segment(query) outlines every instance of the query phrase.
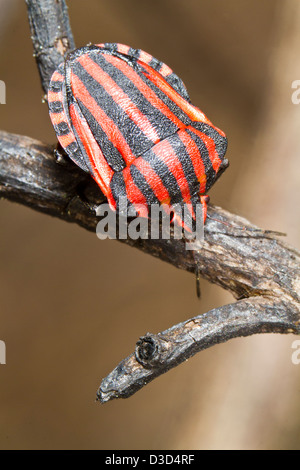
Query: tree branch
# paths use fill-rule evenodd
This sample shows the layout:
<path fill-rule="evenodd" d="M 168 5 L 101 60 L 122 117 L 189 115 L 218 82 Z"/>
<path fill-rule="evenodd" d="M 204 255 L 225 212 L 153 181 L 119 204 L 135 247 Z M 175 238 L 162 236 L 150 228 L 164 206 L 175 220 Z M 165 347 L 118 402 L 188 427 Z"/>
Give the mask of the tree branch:
<path fill-rule="evenodd" d="M 127 239 L 121 241 L 170 263 L 177 267 L 194 273 L 198 271 L 206 279 L 230 291 L 239 301 L 182 323 L 156 335 L 149 334 L 138 341 L 135 353 L 120 363 L 116 369 L 103 380 L 97 394 L 98 400 L 105 402 L 113 398 L 130 396 L 147 383 L 199 351 L 237 336 L 245 336 L 260 332 L 299 333 L 300 311 L 300 254 L 274 236 L 263 231 L 250 231 L 256 228 L 246 220 L 214 206 L 209 206 L 208 213 L 211 218 L 207 220 L 205 227 L 205 239 L 192 250 L 187 250 L 186 241 L 182 239 L 137 240 Z M 88 230 L 95 231 L 98 220 L 94 211 L 88 208 L 87 201 L 97 205 L 106 200 L 91 178 L 71 163 L 64 166 L 56 164 L 53 153 L 54 147 L 26 137 L 0 132 L 0 196 L 70 222 L 76 223 Z M 65 2 L 52 0 L 27 0 L 29 17 L 35 53 L 43 88 L 46 93 L 50 76 L 67 52 L 75 46 L 69 23 Z"/>
<path fill-rule="evenodd" d="M 238 302 L 215 309 L 179 324 L 157 335 L 149 334 L 141 338 L 137 343 L 135 352 L 125 359 L 102 381 L 97 393 L 97 399 L 103 403 L 116 398 L 127 398 L 160 375 L 175 367 L 195 354 L 218 343 L 225 342 L 232 338 L 259 333 L 299 333 L 299 307 L 279 300 L 270 299 L 260 296 Z"/>
<path fill-rule="evenodd" d="M 299 253 L 271 234 L 265 234 L 264 231 L 250 232 L 258 228 L 245 219 L 214 206 L 210 205 L 207 212 L 210 217 L 205 224 L 205 240 L 197 245 L 194 250 L 187 250 L 187 241 L 183 239 L 139 239 L 135 240 L 128 238 L 120 241 L 168 262 L 179 268 L 195 273 L 198 268 L 202 277 L 228 290 L 238 299 L 255 296 L 271 296 L 282 299 L 283 294 L 295 302 L 299 302 L 300 294 L 300 281 L 299 277 L 300 257 Z M 95 232 L 99 219 L 89 206 L 106 201 L 95 182 L 85 173 L 71 162 L 66 165 L 58 165 L 53 154 L 53 147 L 33 139 L 0 131 L 0 196 L 65 220 L 76 223 L 88 230 Z"/>
<path fill-rule="evenodd" d="M 45 93 L 47 93 L 50 79 L 53 73 L 69 51 L 75 48 L 75 44 L 71 29 L 65 0 L 25 0 L 27 5 L 28 16 L 34 52 L 40 75 L 42 87 Z"/>

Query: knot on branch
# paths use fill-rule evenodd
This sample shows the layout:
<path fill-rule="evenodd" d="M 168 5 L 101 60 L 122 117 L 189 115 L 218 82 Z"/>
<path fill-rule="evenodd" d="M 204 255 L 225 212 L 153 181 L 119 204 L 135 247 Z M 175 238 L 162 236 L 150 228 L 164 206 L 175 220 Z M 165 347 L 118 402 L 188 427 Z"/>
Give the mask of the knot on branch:
<path fill-rule="evenodd" d="M 164 354 L 163 354 L 166 349 L 166 342 L 162 338 L 155 334 L 147 333 L 147 335 L 140 337 L 136 344 L 135 353 L 135 358 L 144 368 L 151 369 L 155 368 L 162 364 L 163 360 Z"/>

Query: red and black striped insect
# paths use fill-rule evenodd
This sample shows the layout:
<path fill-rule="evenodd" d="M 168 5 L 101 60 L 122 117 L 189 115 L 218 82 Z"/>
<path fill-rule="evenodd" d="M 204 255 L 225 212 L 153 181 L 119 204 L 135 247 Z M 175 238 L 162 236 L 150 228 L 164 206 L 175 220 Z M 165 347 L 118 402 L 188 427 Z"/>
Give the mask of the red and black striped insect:
<path fill-rule="evenodd" d="M 140 216 L 148 217 L 151 204 L 164 204 L 173 214 L 173 219 L 183 225 L 182 219 L 174 207 L 188 203 L 194 219 L 196 204 L 201 203 L 205 222 L 209 197 L 205 194 L 228 165 L 228 161 L 224 157 L 227 146 L 226 135 L 211 123 L 199 109 L 191 104 L 188 93 L 182 81 L 168 66 L 142 50 L 115 43 L 108 43 L 83 47 L 72 52 L 53 74 L 49 87 L 48 100 L 51 120 L 61 145 L 71 159 L 81 168 L 91 174 L 107 198 L 111 208 L 117 211 L 120 197 L 125 197 L 129 206 L 133 206 Z"/>

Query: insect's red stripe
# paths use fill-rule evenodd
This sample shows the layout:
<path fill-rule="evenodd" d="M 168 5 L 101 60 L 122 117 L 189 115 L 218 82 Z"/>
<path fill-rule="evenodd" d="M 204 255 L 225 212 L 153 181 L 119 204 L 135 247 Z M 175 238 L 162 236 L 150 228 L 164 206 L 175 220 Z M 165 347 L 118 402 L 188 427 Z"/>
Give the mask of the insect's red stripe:
<path fill-rule="evenodd" d="M 209 157 L 211 161 L 214 170 L 217 172 L 221 163 L 222 160 L 220 158 L 216 149 L 216 146 L 214 140 L 210 137 L 198 130 L 190 126 L 187 127 L 192 131 L 192 132 L 196 134 L 202 139 L 206 146 L 208 151 Z"/>
<path fill-rule="evenodd" d="M 107 115 L 97 103 L 93 97 L 91 96 L 81 80 L 74 74 L 72 72 L 71 76 L 71 80 L 73 92 L 75 97 L 78 97 L 85 107 L 89 110 L 96 120 L 98 122 L 109 139 L 121 153 L 126 165 L 130 165 L 135 159 L 135 157 L 125 139 L 115 124 Z"/>
<path fill-rule="evenodd" d="M 206 178 L 205 167 L 203 162 L 198 148 L 194 140 L 183 130 L 177 132 L 180 139 L 184 145 L 188 154 L 193 165 L 196 176 L 200 184 L 200 194 L 204 194 L 206 189 Z"/>
<path fill-rule="evenodd" d="M 134 165 L 140 172 L 143 176 L 157 198 L 161 204 L 170 204 L 170 200 L 171 200 L 170 196 L 161 179 L 148 163 L 142 157 L 138 157 L 135 161 Z"/>
<path fill-rule="evenodd" d="M 52 113 L 54 112 L 50 113 L 50 117 L 53 125 L 57 125 L 63 122 L 65 122 L 69 125 L 66 121 L 66 115 L 64 112 L 56 113 Z"/>
<path fill-rule="evenodd" d="M 168 140 L 165 140 L 151 149 L 161 161 L 163 161 L 175 178 L 179 187 L 181 191 L 182 197 L 184 202 L 190 202 L 191 197 L 188 185 L 181 163 L 178 158 L 174 151 L 172 146 Z"/>
<path fill-rule="evenodd" d="M 145 206 L 145 209 L 143 214 L 139 210 L 140 215 L 146 217 L 148 212 L 147 207 L 148 205 L 147 200 L 143 194 L 140 190 L 135 184 L 130 172 L 130 167 L 126 167 L 123 171 L 124 180 L 126 184 L 126 191 L 128 199 L 132 204 L 136 206 L 137 200 L 139 204 Z"/>
<path fill-rule="evenodd" d="M 51 78 L 51 81 L 59 81 L 63 82 L 64 81 L 64 77 L 61 73 L 56 70 L 53 74 Z"/>
<path fill-rule="evenodd" d="M 67 147 L 68 145 L 75 141 L 74 133 L 70 132 L 68 134 L 59 136 L 58 134 L 57 137 L 60 143 L 63 148 Z"/>
<path fill-rule="evenodd" d="M 110 206 L 115 212 L 117 209 L 117 204 L 112 193 L 110 188 L 108 188 L 106 196 L 108 200 Z"/>
<path fill-rule="evenodd" d="M 83 55 L 78 58 L 79 63 L 83 66 L 89 75 L 100 84 L 113 99 L 117 105 L 119 105 L 130 118 L 155 145 L 160 139 L 155 129 L 147 118 L 137 107 L 131 100 L 129 97 L 102 68 L 86 55 Z"/>
<path fill-rule="evenodd" d="M 165 77 L 166 77 L 172 73 L 173 72 L 171 68 L 165 64 L 163 63 L 159 71 L 159 73 Z"/>
<path fill-rule="evenodd" d="M 139 59 L 140 60 L 146 63 L 147 64 L 151 63 L 150 62 L 153 58 L 153 56 L 146 52 L 141 50 L 140 52 Z"/>
<path fill-rule="evenodd" d="M 210 197 L 208 196 L 200 196 L 200 200 L 202 205 L 202 209 L 203 223 L 205 223 L 207 216 L 207 205 L 208 201 L 206 200 Z"/>
<path fill-rule="evenodd" d="M 90 163 L 92 168 L 94 178 L 104 194 L 106 195 L 107 193 L 110 181 L 113 175 L 113 171 L 107 163 L 105 158 L 88 125 L 86 121 L 78 113 L 74 104 L 71 104 L 69 110 L 70 108 L 70 115 L 73 124 L 78 136 L 82 143 L 89 158 Z"/>
<path fill-rule="evenodd" d="M 176 125 L 180 128 L 184 126 L 184 124 L 168 107 L 155 93 L 138 75 L 127 63 L 111 55 L 105 55 L 104 58 L 113 65 L 117 68 L 126 76 L 130 79 L 135 86 L 143 95 L 147 99 L 151 105 L 157 109 L 169 119 Z"/>
<path fill-rule="evenodd" d="M 164 79 L 160 73 L 156 72 L 153 68 L 146 64 L 144 64 L 144 68 L 147 70 L 148 74 L 144 74 L 158 87 L 187 114 L 190 119 L 194 121 L 198 121 L 206 123 L 212 126 L 212 124 L 204 114 L 196 107 L 187 102 L 181 95 L 174 90 L 168 82 Z M 143 65 L 143 63 L 140 64 Z"/>
<path fill-rule="evenodd" d="M 118 51 L 119 52 L 123 54 L 127 54 L 130 48 L 129 46 L 118 43 L 117 47 Z"/>
<path fill-rule="evenodd" d="M 57 92 L 51 91 L 49 91 L 48 94 L 47 98 L 49 103 L 51 102 L 60 101 L 62 102 L 63 100 L 63 96 L 62 91 Z"/>

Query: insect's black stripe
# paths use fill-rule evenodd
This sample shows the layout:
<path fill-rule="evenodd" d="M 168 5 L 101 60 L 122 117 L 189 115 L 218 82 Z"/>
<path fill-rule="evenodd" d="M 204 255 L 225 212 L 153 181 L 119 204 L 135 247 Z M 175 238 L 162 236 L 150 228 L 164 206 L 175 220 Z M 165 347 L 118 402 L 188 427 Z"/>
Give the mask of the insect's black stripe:
<path fill-rule="evenodd" d="M 142 94 L 133 81 L 128 78 L 124 73 L 106 60 L 105 57 L 98 54 L 91 54 L 91 59 L 105 71 L 124 92 L 136 106 L 147 118 L 157 131 L 160 139 L 162 139 L 169 135 L 173 134 L 177 130 L 177 126 L 158 109 L 152 105 L 146 97 Z"/>
<path fill-rule="evenodd" d="M 133 68 L 135 71 L 144 82 L 165 104 L 176 117 L 181 120 L 183 124 L 187 125 L 191 124 L 191 120 L 178 105 L 161 90 L 147 77 L 148 73 L 140 64 L 135 63 Z M 134 96 L 141 96 L 136 94 L 138 91 L 137 87 L 134 85 L 134 81 L 130 80 L 124 75 L 120 69 L 108 63 L 105 59 L 105 54 L 99 54 L 99 50 L 94 53 L 91 51 L 90 57 L 104 70 L 108 72 L 111 77 L 122 88 L 127 83 L 129 91 L 125 91 L 130 96 L 133 102 Z M 174 73 L 167 77 L 163 77 L 168 81 L 169 77 L 174 77 L 171 79 L 170 86 L 175 85 L 175 90 L 185 98 L 189 99 L 187 92 L 181 80 Z M 126 56 L 130 58 L 129 53 L 123 56 L 117 52 L 113 54 L 126 62 Z M 154 109 L 151 104 L 152 111 L 146 116 L 150 118 Z M 159 68 L 164 64 L 156 59 L 153 60 L 160 64 Z M 141 103 L 145 103 L 145 97 L 143 96 Z M 164 122 L 166 123 L 167 118 L 163 115 Z M 156 124 L 160 122 L 161 116 L 156 122 Z M 168 135 L 168 131 L 166 131 L 165 136 Z M 177 86 L 179 82 L 181 86 Z M 140 103 L 138 107 L 142 106 Z M 133 51 L 137 51 L 134 48 Z"/>
<path fill-rule="evenodd" d="M 165 78 L 172 87 L 186 100 L 190 103 L 190 98 L 187 90 L 182 80 L 173 72 L 172 73 L 165 77 Z"/>
<path fill-rule="evenodd" d="M 120 198 L 126 198 L 127 201 L 127 196 L 126 187 L 123 174 L 122 172 L 115 172 L 112 177 L 111 181 L 110 182 L 110 187 L 112 194 L 117 206 L 117 210 L 119 210 L 119 206 Z"/>
<path fill-rule="evenodd" d="M 89 159 L 87 155 L 85 150 L 84 145 L 81 141 L 75 129 L 73 129 L 73 133 L 76 140 L 76 141 L 71 142 L 68 146 L 65 147 L 65 150 L 70 158 L 83 170 L 91 174 L 93 173 L 92 170 Z"/>
<path fill-rule="evenodd" d="M 191 200 L 191 204 L 195 215 L 196 215 L 197 207 L 197 206 L 200 202 L 200 196 L 199 194 L 195 194 L 192 198 Z"/>
<path fill-rule="evenodd" d="M 49 93 L 61 93 L 61 97 L 56 101 L 48 101 L 50 115 L 55 130 L 58 137 L 61 138 L 61 143 L 70 159 L 71 159 L 82 169 L 87 172 L 91 171 L 89 164 L 85 161 L 82 153 L 78 145 L 78 137 L 75 132 L 70 123 L 70 119 L 67 99 L 66 95 L 65 78 L 65 64 L 61 63 L 54 74 L 49 85 Z M 67 145 L 64 145 L 63 142 L 71 142 Z M 57 121 L 61 118 L 61 122 Z"/>
<path fill-rule="evenodd" d="M 51 113 L 56 113 L 54 114 L 60 113 L 64 111 L 63 105 L 61 101 L 51 101 L 53 102 L 49 102 L 49 109 Z"/>
<path fill-rule="evenodd" d="M 119 211 L 121 215 L 125 215 L 124 210 L 128 216 L 137 216 L 136 208 L 135 208 L 134 204 L 130 202 L 130 195 L 127 194 L 126 185 L 124 178 L 124 172 L 115 172 L 110 183 L 110 189 L 114 199 L 116 203 L 116 207 L 117 211 Z"/>
<path fill-rule="evenodd" d="M 55 81 L 53 81 L 55 80 L 51 81 L 49 87 L 49 91 L 56 92 L 60 92 L 62 90 L 63 82 L 59 80 Z"/>
<path fill-rule="evenodd" d="M 115 69 L 120 71 L 129 81 L 129 86 L 135 87 L 138 91 L 141 90 L 142 98 L 142 102 L 146 99 L 154 108 L 159 110 L 162 114 L 165 122 L 169 121 L 168 126 L 174 123 L 174 129 L 169 134 L 169 130 L 163 126 L 166 131 L 164 137 L 173 134 L 176 130 L 176 126 L 182 127 L 183 125 L 187 125 L 191 123 L 191 119 L 181 112 L 181 108 L 175 106 L 179 112 L 177 114 L 181 114 L 182 119 L 180 120 L 177 115 L 170 108 L 174 108 L 174 101 L 170 99 L 160 90 L 153 86 L 151 87 L 145 80 L 145 75 L 141 75 L 144 68 L 138 64 L 136 67 L 129 67 L 133 69 L 130 71 L 127 65 L 119 63 L 120 64 L 111 64 Z M 180 79 L 177 76 L 177 80 L 182 83 Z M 106 61 L 110 62 L 106 55 Z M 160 93 L 156 93 L 158 89 Z M 161 122 L 159 119 L 157 122 Z M 184 88 L 183 83 L 182 86 Z"/>
<path fill-rule="evenodd" d="M 180 202 L 183 198 L 181 190 L 175 177 L 170 171 L 166 163 L 159 158 L 153 151 L 151 148 L 149 151 L 145 152 L 141 158 L 148 163 L 161 180 L 164 187 L 169 194 L 170 198 L 170 204 L 172 205 Z"/>
<path fill-rule="evenodd" d="M 157 72 L 161 72 L 164 66 L 168 67 L 170 71 L 168 75 L 164 74 L 163 75 L 165 79 L 183 98 L 190 102 L 190 98 L 187 90 L 183 82 L 166 64 L 147 53 L 150 59 L 151 60 L 147 60 L 147 64 L 154 68 Z M 128 52 L 124 56 L 124 61 L 127 56 L 129 59 L 142 60 L 141 55 L 142 49 L 137 49 L 129 48 Z M 114 55 L 119 55 L 115 53 L 116 48 L 114 44 L 114 49 L 110 48 L 110 49 Z M 119 50 L 119 45 L 117 45 L 117 49 Z"/>
<path fill-rule="evenodd" d="M 106 43 L 104 44 L 105 50 L 107 50 L 111 52 L 117 52 L 118 50 L 118 44 L 116 43 Z"/>
<path fill-rule="evenodd" d="M 209 152 L 205 144 L 201 138 L 189 129 L 186 129 L 186 133 L 194 140 L 199 150 L 205 168 L 206 180 L 206 190 L 207 192 L 214 182 L 216 176 L 216 172 L 213 168 L 212 163 L 209 157 Z"/>
<path fill-rule="evenodd" d="M 179 137 L 177 133 L 173 136 L 169 138 L 172 144 L 172 147 L 178 159 L 181 164 L 186 180 L 188 184 L 190 194 L 192 199 L 196 197 L 197 200 L 200 192 L 200 184 L 197 178 L 194 167 L 193 163 L 191 160 L 190 156 L 186 150 L 185 146 Z"/>
<path fill-rule="evenodd" d="M 163 138 L 176 132 L 175 124 L 156 108 L 151 105 L 139 91 L 133 80 L 129 79 L 121 70 L 108 62 L 105 58 L 106 54 L 99 54 L 99 50 L 94 53 L 92 50 L 90 56 L 94 62 L 95 62 L 110 75 L 113 79 L 128 95 L 141 111 L 145 113 L 150 121 L 155 123 L 157 127 L 165 130 L 164 135 L 159 138 Z M 149 79 L 145 79 L 144 68 L 140 65 L 136 63 L 132 66 L 126 59 L 126 57 L 133 58 L 128 53 L 122 56 L 118 53 L 111 54 L 118 57 L 128 63 L 149 88 L 154 92 L 176 117 L 180 119 L 183 123 L 187 125 L 191 123 L 191 119 L 184 113 L 180 107 L 175 104 L 173 100 L 164 94 L 164 92 L 154 85 Z M 171 73 L 168 77 L 164 77 L 174 89 L 186 99 L 190 101 L 187 91 L 181 79 L 175 73 Z M 153 57 L 154 65 L 156 65 L 159 70 L 164 64 Z M 137 57 L 141 51 L 133 49 L 132 51 Z M 146 109 L 147 101 L 150 105 L 152 109 Z M 156 115 L 159 111 L 159 116 Z"/>
<path fill-rule="evenodd" d="M 158 109 L 150 103 L 133 82 L 128 77 L 124 75 L 122 71 L 106 61 L 105 56 L 97 54 L 91 54 L 90 56 L 92 60 L 104 70 L 124 92 L 141 112 L 141 113 L 145 115 L 155 129 L 161 141 L 168 136 L 173 134 L 177 131 L 178 127 Z"/>
<path fill-rule="evenodd" d="M 61 91 L 64 85 L 64 81 L 65 77 L 64 78 L 65 72 L 65 64 L 63 61 L 58 67 L 53 75 L 49 84 L 48 90 L 50 91 L 57 92 Z"/>
<path fill-rule="evenodd" d="M 72 133 L 75 139 L 75 142 L 71 142 L 65 149 L 70 158 L 82 169 L 87 172 L 93 175 L 93 173 L 90 161 L 85 149 L 84 145 L 81 141 L 74 127 L 72 127 Z M 77 111 L 80 113 L 79 107 L 72 96 L 71 101 L 68 101 L 68 98 L 66 94 L 66 88 L 64 83 L 63 94 L 64 98 L 63 103 L 65 111 L 69 109 L 70 104 L 76 104 Z M 70 119 L 68 110 L 68 118 Z"/>
<path fill-rule="evenodd" d="M 157 71 L 159 71 L 163 64 L 162 62 L 157 59 L 153 57 L 152 58 L 148 65 Z"/>
<path fill-rule="evenodd" d="M 184 125 L 190 125 L 192 122 L 189 116 L 170 98 L 159 88 L 152 82 L 148 75 L 149 75 L 147 71 L 139 64 L 139 68 L 136 70 L 139 74 L 142 79 L 167 106 L 170 110 L 177 118 L 181 120 Z"/>
<path fill-rule="evenodd" d="M 92 170 L 89 163 L 87 155 L 86 157 L 86 161 L 83 157 L 83 153 L 84 149 L 82 150 L 79 148 L 77 142 L 73 141 L 69 145 L 65 147 L 65 150 L 69 156 L 82 170 L 91 174 L 92 174 Z"/>
<path fill-rule="evenodd" d="M 134 183 L 144 196 L 147 201 L 148 205 L 148 207 L 152 204 L 159 204 L 160 202 L 158 198 L 156 196 L 151 187 L 147 181 L 144 176 L 137 167 L 133 164 L 130 167 L 130 173 Z"/>
<path fill-rule="evenodd" d="M 138 49 L 130 48 L 128 51 L 127 55 L 134 58 L 138 60 L 140 56 L 140 51 L 141 53 L 140 49 Z"/>
<path fill-rule="evenodd" d="M 122 134 L 134 154 L 138 155 L 144 152 L 153 145 L 153 141 L 148 138 L 141 129 L 126 113 L 121 107 L 112 97 L 85 69 L 77 60 L 73 65 L 72 71 L 84 84 L 87 90 L 96 102 L 97 104 L 114 123 Z"/>
<path fill-rule="evenodd" d="M 78 152 L 78 146 L 76 142 L 74 141 L 70 143 L 65 149 L 67 152 L 68 153 L 72 153 L 72 154 L 76 152 L 77 150 Z"/>
<path fill-rule="evenodd" d="M 70 133 L 70 129 L 68 123 L 64 121 L 63 121 L 58 124 L 55 125 L 54 128 L 57 135 L 58 136 L 66 135 Z"/>
<path fill-rule="evenodd" d="M 91 173 L 92 173 L 92 169 L 91 169 L 89 161 L 84 148 L 83 144 L 81 144 L 80 140 L 75 130 L 73 130 L 73 132 L 75 140 L 65 147 L 64 148 L 64 149 L 68 155 L 80 168 L 86 172 Z"/>
<path fill-rule="evenodd" d="M 77 100 L 79 106 L 88 123 L 91 130 L 100 148 L 104 155 L 107 162 L 111 167 L 115 171 L 120 171 L 126 167 L 126 164 L 120 152 L 119 151 L 108 138 L 107 135 L 102 128 L 99 122 L 95 119 L 93 115 L 84 105 L 80 100 Z"/>
<path fill-rule="evenodd" d="M 227 138 L 219 134 L 216 129 L 207 124 L 199 122 L 193 122 L 193 127 L 207 135 L 209 137 L 213 139 L 216 147 L 216 150 L 220 158 L 223 159 L 227 149 Z"/>

